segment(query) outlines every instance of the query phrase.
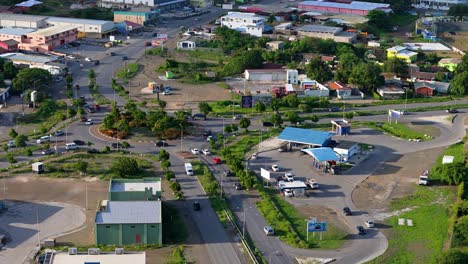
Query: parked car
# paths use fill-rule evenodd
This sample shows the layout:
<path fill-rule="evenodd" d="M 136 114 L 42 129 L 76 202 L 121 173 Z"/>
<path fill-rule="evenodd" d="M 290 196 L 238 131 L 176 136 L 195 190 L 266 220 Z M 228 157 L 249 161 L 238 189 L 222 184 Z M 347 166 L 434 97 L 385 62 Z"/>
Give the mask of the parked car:
<path fill-rule="evenodd" d="M 192 148 L 191 150 L 192 154 L 197 155 L 199 155 L 200 151 L 199 152 L 198 148 Z"/>
<path fill-rule="evenodd" d="M 169 90 L 166 90 L 161 94 L 166 95 L 170 95 L 173 93 Z"/>
<path fill-rule="evenodd" d="M 273 164 L 272 166 L 272 170 L 275 172 L 278 172 L 280 170 L 278 165 L 277 164 Z"/>
<path fill-rule="evenodd" d="M 263 229 L 265 233 L 267 236 L 271 236 L 274 235 L 274 231 L 272 227 L 270 226 L 265 226 Z"/>
<path fill-rule="evenodd" d="M 214 137 L 210 135 L 210 136 L 207 137 L 206 141 L 209 142 L 212 140 L 214 140 Z"/>
<path fill-rule="evenodd" d="M 85 123 L 85 125 L 93 125 L 94 124 L 92 119 L 88 119 Z"/>
<path fill-rule="evenodd" d="M 213 163 L 216 164 L 221 164 L 222 162 L 222 160 L 220 158 L 216 157 L 213 158 Z"/>
<path fill-rule="evenodd" d="M 99 153 L 99 150 L 92 148 L 94 149 L 91 149 L 87 150 L 87 153 L 90 154 L 95 154 Z"/>
<path fill-rule="evenodd" d="M 244 117 L 242 116 L 244 115 L 239 115 L 241 114 L 233 116 L 233 120 L 238 120 Z"/>
<path fill-rule="evenodd" d="M 446 112 L 451 113 L 456 113 L 460 112 L 456 109 L 450 108 L 451 109 L 447 109 Z"/>
<path fill-rule="evenodd" d="M 242 185 L 239 183 L 234 183 L 234 188 L 237 190 L 242 190 Z"/>
<path fill-rule="evenodd" d="M 54 134 L 54 136 L 58 137 L 56 136 L 61 136 L 65 134 L 62 130 L 57 130 Z"/>
<path fill-rule="evenodd" d="M 66 150 L 74 150 L 78 149 L 78 147 L 76 143 L 67 143 L 65 146 Z"/>
<path fill-rule="evenodd" d="M 197 113 L 193 115 L 192 118 L 193 119 L 198 119 L 196 118 L 206 120 L 207 118 L 205 114 L 201 113 Z"/>
<path fill-rule="evenodd" d="M 91 62 L 92 60 L 88 57 L 87 56 L 84 60 L 87 62 Z"/>
<path fill-rule="evenodd" d="M 7 144 L 7 147 L 11 148 L 16 147 L 16 141 L 14 140 L 9 140 Z"/>
<path fill-rule="evenodd" d="M 330 112 L 336 112 L 340 111 L 340 108 L 338 107 L 331 107 L 327 110 Z"/>
<path fill-rule="evenodd" d="M 109 55 L 111 56 L 115 56 L 116 55 L 115 52 L 110 52 Z"/>
<path fill-rule="evenodd" d="M 167 147 L 168 145 L 169 144 L 164 141 L 159 141 L 154 144 L 158 147 Z"/>
<path fill-rule="evenodd" d="M 353 215 L 352 214 L 352 212 L 349 207 L 344 207 L 343 209 L 343 213 L 347 216 Z"/>
<path fill-rule="evenodd" d="M 193 207 L 194 211 L 200 211 L 201 209 L 200 203 L 198 201 L 194 201 L 196 202 L 193 202 Z"/>
<path fill-rule="evenodd" d="M 80 140 L 75 140 L 72 142 L 76 144 L 77 145 L 81 145 L 79 146 L 84 145 L 86 144 L 84 141 Z"/>
<path fill-rule="evenodd" d="M 271 122 L 264 122 L 262 123 L 263 127 L 272 127 L 275 125 Z"/>
<path fill-rule="evenodd" d="M 292 197 L 294 196 L 293 191 L 289 189 L 285 189 L 283 192 L 285 197 Z"/>
<path fill-rule="evenodd" d="M 211 135 L 212 132 L 209 130 L 204 130 L 203 135 L 203 136 L 207 136 L 207 137 Z"/>
<path fill-rule="evenodd" d="M 211 155 L 211 153 L 209 149 L 202 149 L 202 152 L 203 154 L 209 156 L 207 155 Z"/>
<path fill-rule="evenodd" d="M 372 219 L 367 219 L 365 222 L 366 226 L 369 228 L 374 228 L 375 226 L 374 220 Z"/>
<path fill-rule="evenodd" d="M 124 60 L 128 60 L 128 57 L 126 56 L 122 56 L 121 59 Z"/>
<path fill-rule="evenodd" d="M 358 232 L 359 235 L 365 235 L 366 233 L 364 227 L 360 226 L 356 226 L 356 228 Z"/>
<path fill-rule="evenodd" d="M 48 155 L 53 154 L 56 152 L 54 150 L 50 149 L 45 149 L 47 150 L 43 150 L 41 153 L 44 155 Z"/>
<path fill-rule="evenodd" d="M 111 144 L 111 147 L 114 148 L 122 148 L 122 144 L 120 143 L 115 143 L 115 142 Z"/>
<path fill-rule="evenodd" d="M 43 143 L 50 142 L 51 136 L 43 136 L 38 139 L 36 141 L 37 144 L 41 144 Z"/>
<path fill-rule="evenodd" d="M 224 175 L 225 177 L 229 177 L 233 175 L 231 171 L 230 170 L 226 170 L 225 172 L 224 170 Z"/>
<path fill-rule="evenodd" d="M 291 173 L 285 173 L 285 177 L 288 182 L 293 182 L 294 180 L 294 175 Z"/>

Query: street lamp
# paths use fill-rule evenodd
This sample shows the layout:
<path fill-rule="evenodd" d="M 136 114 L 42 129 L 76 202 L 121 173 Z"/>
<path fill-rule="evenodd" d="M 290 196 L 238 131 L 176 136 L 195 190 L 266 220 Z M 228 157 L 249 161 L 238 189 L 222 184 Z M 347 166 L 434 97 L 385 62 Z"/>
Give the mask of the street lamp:
<path fill-rule="evenodd" d="M 181 147 L 180 147 L 182 152 L 183 148 L 183 127 L 179 122 L 179 125 L 181 129 Z"/>

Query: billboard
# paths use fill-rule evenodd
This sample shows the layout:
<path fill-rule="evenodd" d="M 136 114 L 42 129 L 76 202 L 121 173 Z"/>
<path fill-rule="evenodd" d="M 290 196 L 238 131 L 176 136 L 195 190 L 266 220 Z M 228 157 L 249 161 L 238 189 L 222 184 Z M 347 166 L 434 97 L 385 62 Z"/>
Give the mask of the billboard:
<path fill-rule="evenodd" d="M 247 96 L 242 96 L 241 103 L 241 107 L 244 108 L 252 108 L 253 104 L 252 97 L 251 95 Z"/>
<path fill-rule="evenodd" d="M 264 179 L 270 180 L 270 172 L 268 170 L 261 168 L 261 177 L 266 178 Z"/>
<path fill-rule="evenodd" d="M 393 110 L 389 110 L 389 117 L 392 119 L 400 119 L 401 117 L 401 111 Z"/>
<path fill-rule="evenodd" d="M 312 220 L 312 221 L 307 222 L 307 231 L 310 232 L 318 232 L 327 231 L 327 222 L 317 222 Z"/>

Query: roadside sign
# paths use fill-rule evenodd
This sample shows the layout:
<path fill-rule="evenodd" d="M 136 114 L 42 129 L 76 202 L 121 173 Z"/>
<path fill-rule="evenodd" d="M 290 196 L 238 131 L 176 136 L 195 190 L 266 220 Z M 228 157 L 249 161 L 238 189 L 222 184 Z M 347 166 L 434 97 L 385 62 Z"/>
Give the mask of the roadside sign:
<path fill-rule="evenodd" d="M 309 221 L 307 227 L 308 232 L 318 232 L 327 231 L 327 222 L 317 222 Z"/>
<path fill-rule="evenodd" d="M 253 104 L 252 103 L 252 96 L 250 95 L 248 96 L 242 96 L 241 103 L 241 107 L 244 108 L 252 108 Z"/>
<path fill-rule="evenodd" d="M 267 170 L 263 168 L 261 168 L 261 177 L 266 178 L 264 179 L 270 180 L 270 172 Z"/>

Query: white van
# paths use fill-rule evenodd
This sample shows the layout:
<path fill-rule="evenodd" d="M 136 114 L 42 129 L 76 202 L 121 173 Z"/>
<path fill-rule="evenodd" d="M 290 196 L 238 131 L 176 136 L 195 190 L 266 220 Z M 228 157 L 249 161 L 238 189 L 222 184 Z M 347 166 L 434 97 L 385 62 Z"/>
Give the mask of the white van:
<path fill-rule="evenodd" d="M 189 177 L 190 176 L 194 175 L 193 168 L 191 163 L 185 163 L 185 167 L 186 173 Z"/>
<path fill-rule="evenodd" d="M 50 142 L 51 136 L 43 136 L 39 138 L 39 140 L 38 138 L 36 142 L 39 144 L 46 143 L 46 142 Z"/>
<path fill-rule="evenodd" d="M 68 150 L 73 150 L 78 149 L 78 146 L 74 143 L 68 143 L 65 145 L 67 151 Z"/>

